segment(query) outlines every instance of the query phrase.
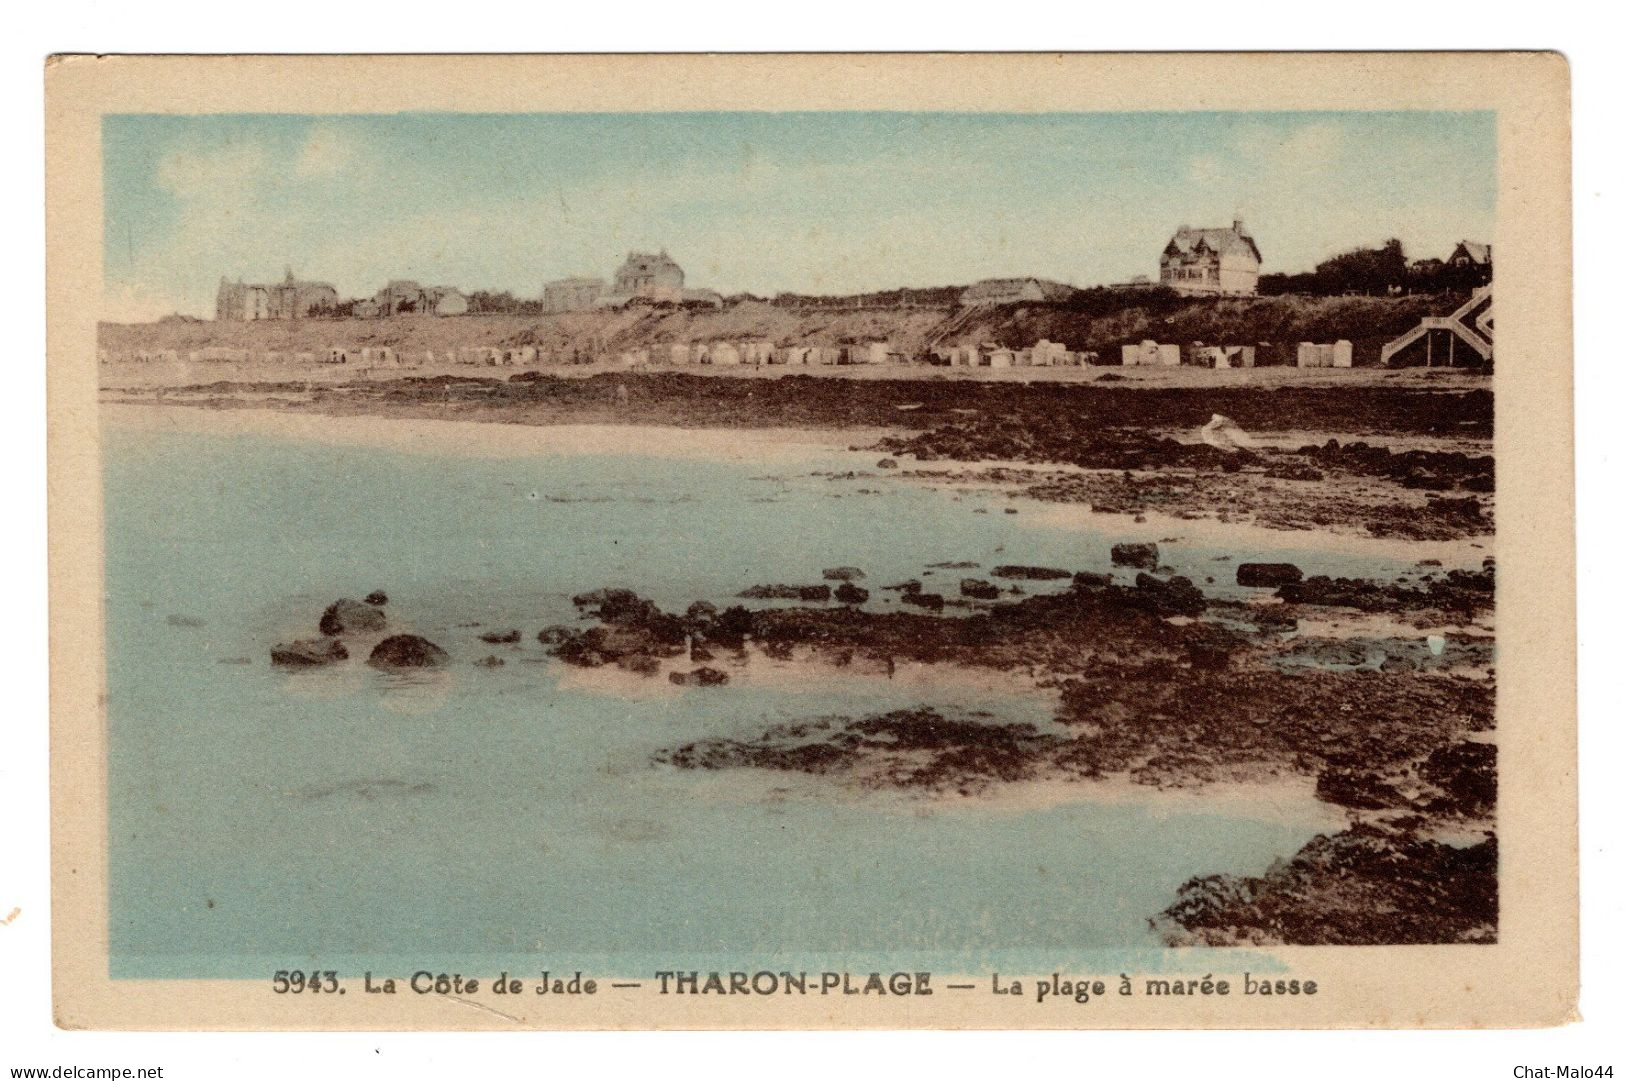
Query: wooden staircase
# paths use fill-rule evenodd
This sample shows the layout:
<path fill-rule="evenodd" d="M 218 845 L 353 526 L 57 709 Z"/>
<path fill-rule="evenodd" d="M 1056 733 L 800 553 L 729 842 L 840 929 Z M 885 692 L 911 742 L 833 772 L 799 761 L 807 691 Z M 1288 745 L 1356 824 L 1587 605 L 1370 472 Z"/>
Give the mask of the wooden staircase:
<path fill-rule="evenodd" d="M 1475 290 L 1467 302 L 1448 316 L 1423 318 L 1417 326 L 1384 345 L 1381 352 L 1382 363 L 1386 365 L 1397 355 L 1418 341 L 1428 339 L 1428 366 L 1434 366 L 1431 335 L 1435 331 L 1445 331 L 1453 335 L 1445 363 L 1452 366 L 1454 362 L 1454 342 L 1459 339 L 1487 363 L 1493 359 L 1493 317 L 1492 286 L 1486 285 Z"/>

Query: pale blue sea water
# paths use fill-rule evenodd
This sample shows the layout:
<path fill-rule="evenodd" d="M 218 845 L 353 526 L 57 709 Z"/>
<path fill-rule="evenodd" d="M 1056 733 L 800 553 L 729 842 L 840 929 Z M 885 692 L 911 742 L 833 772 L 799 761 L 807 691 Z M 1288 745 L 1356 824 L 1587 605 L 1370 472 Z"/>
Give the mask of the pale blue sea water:
<path fill-rule="evenodd" d="M 581 680 L 542 654 L 533 637 L 541 626 L 577 618 L 568 596 L 603 584 L 626 585 L 669 606 L 727 598 L 754 582 L 816 582 L 822 567 L 857 564 L 875 587 L 948 559 L 1106 569 L 1113 533 L 1036 527 L 1001 495 L 940 492 L 887 476 L 840 481 L 811 474 L 872 466 L 875 455 L 807 451 L 767 463 L 679 460 L 639 453 L 514 456 L 415 452 L 268 434 L 211 434 L 108 425 L 106 441 L 110 910 L 112 974 L 122 977 L 259 977 L 292 965 L 375 972 L 588 970 L 647 976 L 656 969 L 783 964 L 977 971 L 1157 963 L 1148 921 L 1193 874 L 1260 871 L 1328 826 L 1323 806 L 1140 796 L 985 808 L 853 795 L 828 782 L 742 772 L 698 775 L 650 764 L 657 749 L 701 737 L 753 734 L 784 719 L 927 705 L 985 709 L 1002 718 L 1044 721 L 1049 703 L 955 683 L 907 684 L 857 676 L 625 694 Z M 386 589 L 391 619 L 445 645 L 456 661 L 446 673 L 412 682 L 351 662 L 340 669 L 288 674 L 267 664 L 272 643 L 312 632 L 328 601 Z M 1270 554 L 1169 547 L 1164 556 L 1179 569 L 1214 573 L 1216 555 L 1295 557 L 1311 570 L 1375 571 L 1285 546 Z M 519 648 L 479 643 L 479 630 L 512 626 L 526 631 Z M 488 671 L 471 662 L 494 652 L 509 663 Z"/>

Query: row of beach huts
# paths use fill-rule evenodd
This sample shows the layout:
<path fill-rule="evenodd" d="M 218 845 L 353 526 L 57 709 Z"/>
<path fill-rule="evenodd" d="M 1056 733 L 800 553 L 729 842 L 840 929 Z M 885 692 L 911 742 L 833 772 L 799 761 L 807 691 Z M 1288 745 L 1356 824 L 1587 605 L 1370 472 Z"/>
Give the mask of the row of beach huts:
<path fill-rule="evenodd" d="M 465 347 L 446 350 L 400 351 L 388 346 L 332 346 L 320 352 L 261 351 L 216 346 L 186 351 L 163 349 L 98 352 L 100 363 L 172 364 L 187 363 L 256 364 L 270 367 L 340 365 L 361 369 L 424 368 L 460 366 L 532 369 L 560 364 L 616 363 L 624 367 L 707 365 L 722 366 L 819 366 L 924 364 L 968 368 L 1091 367 L 1102 363 L 1098 353 L 1070 350 L 1063 344 L 1042 339 L 1030 348 L 1014 349 L 996 343 L 936 345 L 923 356 L 912 355 L 885 341 L 823 346 L 811 345 L 779 346 L 766 339 L 733 342 L 673 343 L 614 352 L 557 351 L 531 346 L 503 347 Z M 1193 366 L 1219 369 L 1255 367 L 1259 359 L 1255 346 L 1158 343 L 1149 339 L 1120 347 L 1123 366 Z M 1352 368 L 1354 347 L 1347 339 L 1325 344 L 1297 343 L 1296 367 Z M 1289 352 L 1275 363 L 1292 363 Z"/>

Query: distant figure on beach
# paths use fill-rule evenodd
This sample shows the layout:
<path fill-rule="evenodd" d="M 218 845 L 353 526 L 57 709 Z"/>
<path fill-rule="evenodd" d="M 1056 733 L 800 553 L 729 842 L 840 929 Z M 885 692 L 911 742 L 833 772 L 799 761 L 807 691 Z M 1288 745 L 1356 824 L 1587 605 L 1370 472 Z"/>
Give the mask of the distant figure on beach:
<path fill-rule="evenodd" d="M 1219 414 L 1213 414 L 1211 420 L 1200 431 L 1201 440 L 1206 444 L 1229 453 L 1242 449 L 1252 449 L 1257 443 L 1232 420 Z"/>

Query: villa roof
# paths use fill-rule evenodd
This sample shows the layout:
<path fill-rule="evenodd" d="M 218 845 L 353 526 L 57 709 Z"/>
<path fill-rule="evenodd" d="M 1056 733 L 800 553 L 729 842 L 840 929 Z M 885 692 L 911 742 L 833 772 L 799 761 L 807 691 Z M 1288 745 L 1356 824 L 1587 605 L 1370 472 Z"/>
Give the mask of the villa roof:
<path fill-rule="evenodd" d="M 1262 261 L 1256 243 L 1240 221 L 1236 221 L 1232 226 L 1215 228 L 1198 228 L 1182 225 L 1177 229 L 1165 250 L 1166 254 L 1192 255 L 1204 250 L 1221 255 L 1248 252 L 1255 260 Z"/>

